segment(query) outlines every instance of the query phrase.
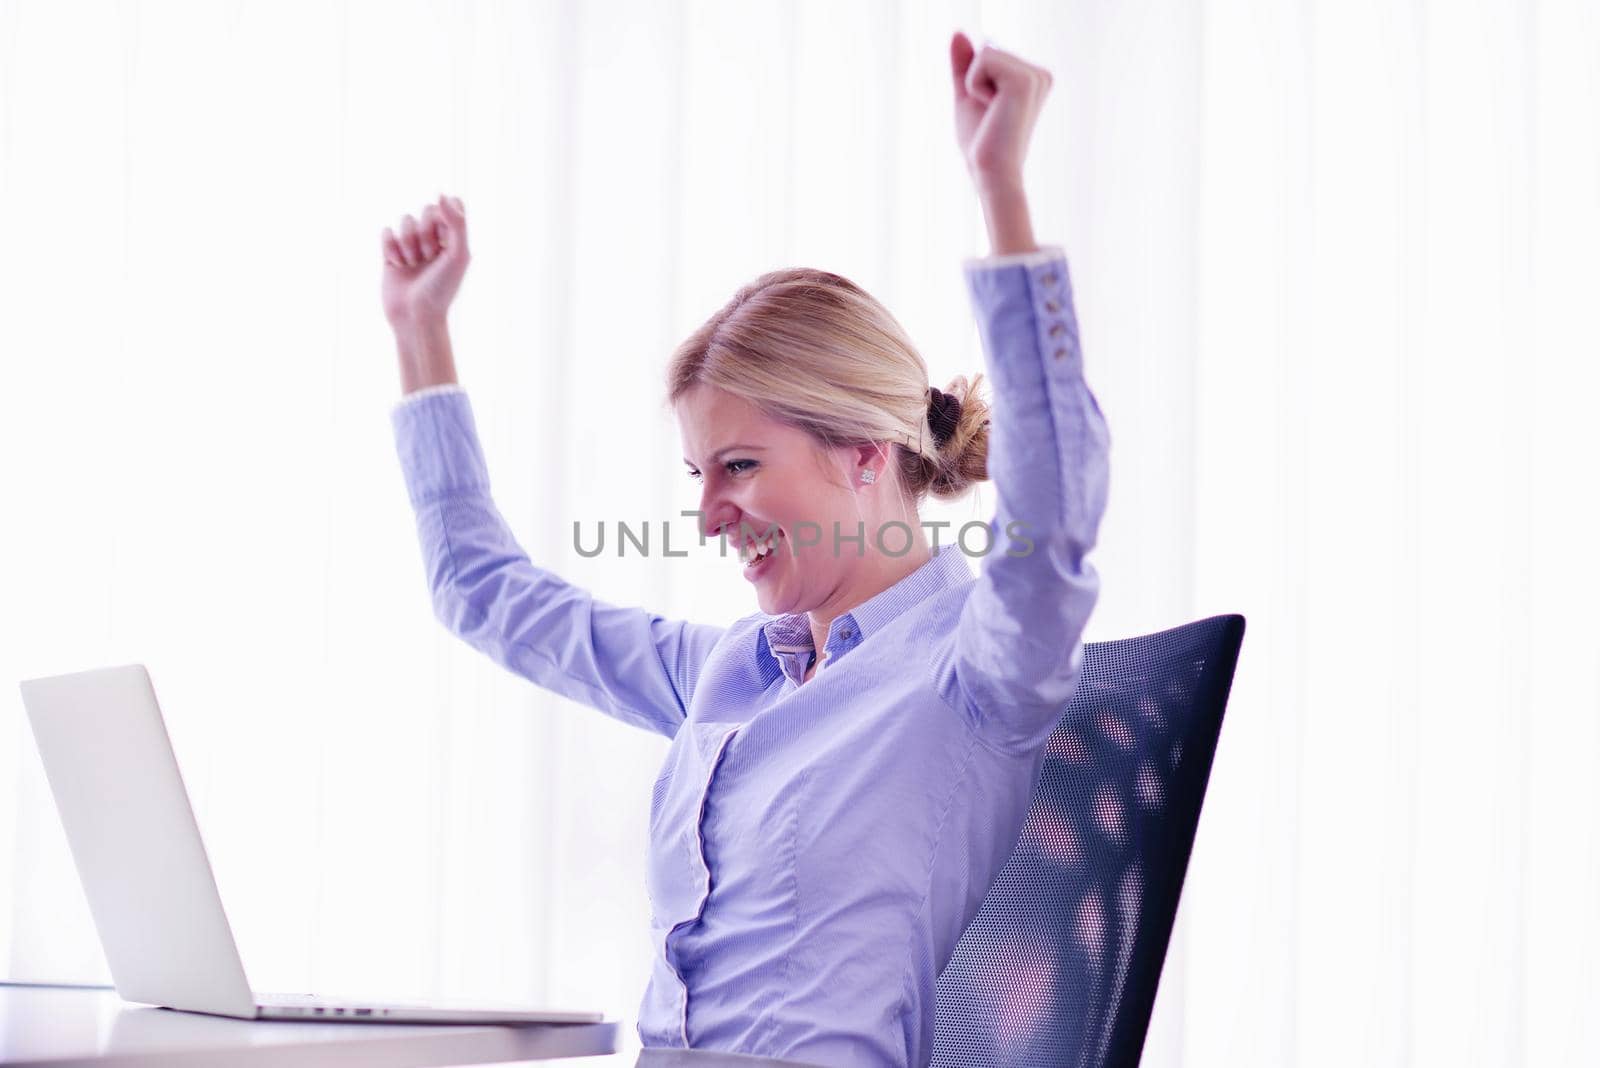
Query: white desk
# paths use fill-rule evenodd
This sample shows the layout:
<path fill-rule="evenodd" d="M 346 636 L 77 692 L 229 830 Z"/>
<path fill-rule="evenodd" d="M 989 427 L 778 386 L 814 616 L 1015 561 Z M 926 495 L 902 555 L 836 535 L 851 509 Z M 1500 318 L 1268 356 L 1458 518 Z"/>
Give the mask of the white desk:
<path fill-rule="evenodd" d="M 593 1024 L 529 1025 L 459 1025 L 251 1021 L 125 1003 L 112 989 L 0 985 L 0 1065 L 60 1068 L 141 1068 L 205 1066 L 252 1068 L 287 1066 L 436 1066 L 552 1059 L 610 1054 L 616 1050 L 618 1020 Z"/>

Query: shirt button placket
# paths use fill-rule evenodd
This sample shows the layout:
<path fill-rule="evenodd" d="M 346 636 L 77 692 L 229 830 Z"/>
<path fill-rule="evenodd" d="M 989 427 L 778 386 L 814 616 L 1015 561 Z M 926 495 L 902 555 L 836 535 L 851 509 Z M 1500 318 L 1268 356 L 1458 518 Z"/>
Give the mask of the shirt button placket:
<path fill-rule="evenodd" d="M 703 843 L 703 832 L 706 809 L 710 791 L 729 744 L 740 729 L 736 724 L 723 734 L 714 754 L 709 761 L 704 788 L 702 792 L 693 835 L 698 861 L 703 873 L 703 884 L 693 921 L 697 923 L 703 914 L 711 886 L 711 874 Z M 685 1048 L 689 1048 L 687 1020 L 688 987 L 680 971 L 678 977 L 682 992 L 680 1023 L 680 1031 Z M 670 943 L 672 933 L 685 924 L 680 923 L 670 930 L 665 938 Z"/>

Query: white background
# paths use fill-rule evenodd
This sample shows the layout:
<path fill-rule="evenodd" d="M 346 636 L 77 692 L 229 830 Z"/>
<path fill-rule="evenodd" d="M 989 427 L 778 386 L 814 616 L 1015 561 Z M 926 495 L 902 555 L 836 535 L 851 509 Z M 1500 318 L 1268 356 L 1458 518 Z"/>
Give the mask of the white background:
<path fill-rule="evenodd" d="M 648 967 L 642 862 L 649 791 L 666 742 L 535 689 L 453 638 L 433 618 L 388 419 L 400 382 L 378 299 L 381 230 L 446 191 L 466 201 L 474 259 L 450 323 L 500 505 L 531 557 L 610 600 L 721 623 L 756 607 L 731 558 L 580 558 L 571 523 L 661 520 L 697 503 L 663 399 L 665 355 L 742 283 L 777 265 L 824 266 L 862 283 L 907 326 L 939 383 L 983 367 L 959 261 L 989 248 L 952 132 L 948 39 L 957 27 L 1048 68 L 1055 78 L 1026 166 L 1037 237 L 1069 253 L 1088 372 L 1113 432 L 1111 501 L 1094 559 L 1104 586 L 1088 640 L 1128 637 L 1220 612 L 1243 612 L 1249 624 L 1145 1063 L 1231 1066 L 1593 1064 L 1600 950 L 1600 581 L 1596 462 L 1600 452 L 1600 5 L 1582 0 L 1367 0 L 973 3 L 0 3 L 0 677 L 12 680 L 137 660 L 150 668 L 253 984 L 262 989 L 547 1001 L 598 1006 L 632 1023 Z M 0 690 L 0 968 L 11 979 L 108 982 L 14 685 Z M 925 516 L 987 519 L 985 493 Z"/>

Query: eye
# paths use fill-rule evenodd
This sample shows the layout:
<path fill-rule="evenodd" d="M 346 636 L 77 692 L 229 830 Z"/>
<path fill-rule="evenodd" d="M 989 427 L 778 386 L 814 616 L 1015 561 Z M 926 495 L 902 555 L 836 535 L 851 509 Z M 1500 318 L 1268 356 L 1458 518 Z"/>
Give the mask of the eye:
<path fill-rule="evenodd" d="M 729 473 L 734 475 L 742 473 L 747 467 L 752 468 L 757 465 L 755 460 L 734 460 L 726 462 L 724 466 L 728 469 Z M 698 471 L 691 468 L 687 472 L 688 476 L 697 482 L 703 482 L 703 475 Z"/>

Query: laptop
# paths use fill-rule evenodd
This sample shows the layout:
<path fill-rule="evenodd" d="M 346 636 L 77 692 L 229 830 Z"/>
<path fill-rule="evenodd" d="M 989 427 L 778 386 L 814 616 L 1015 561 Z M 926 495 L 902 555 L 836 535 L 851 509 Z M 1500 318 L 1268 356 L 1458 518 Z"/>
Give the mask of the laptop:
<path fill-rule="evenodd" d="M 528 1023 L 551 1024 L 604 1022 L 601 1012 L 559 1011 L 520 1004 L 446 1001 L 401 1003 L 299 994 L 261 994 L 250 989 L 148 673 L 141 663 L 20 681 L 22 697 L 117 992 L 125 1000 L 181 1010 L 248 1019 L 495 1024 Z"/>

